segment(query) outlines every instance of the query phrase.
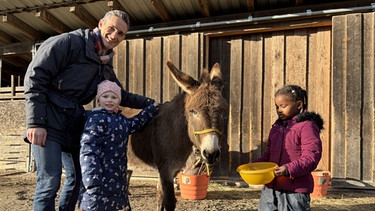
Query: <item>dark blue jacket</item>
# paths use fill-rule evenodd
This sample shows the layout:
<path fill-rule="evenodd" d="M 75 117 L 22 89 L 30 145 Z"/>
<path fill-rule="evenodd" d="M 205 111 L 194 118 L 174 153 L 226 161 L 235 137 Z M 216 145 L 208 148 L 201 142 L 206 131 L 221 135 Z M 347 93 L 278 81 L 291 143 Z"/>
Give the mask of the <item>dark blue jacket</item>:
<path fill-rule="evenodd" d="M 132 118 L 127 118 L 119 112 L 117 113 L 111 112 L 104 109 L 95 109 L 88 115 L 81 141 L 80 161 L 82 172 L 82 178 L 83 186 L 81 190 L 81 199 L 79 205 L 81 209 L 93 211 L 96 210 L 122 210 L 128 203 L 126 174 L 127 166 L 127 152 L 128 136 L 138 130 L 150 120 L 157 111 L 157 109 L 153 104 L 144 109 L 137 115 Z"/>
<path fill-rule="evenodd" d="M 106 64 L 101 64 L 100 60 L 95 50 L 94 43 L 90 30 L 79 29 L 71 32 L 51 37 L 40 46 L 35 55 L 27 70 L 24 83 L 26 104 L 26 128 L 39 127 L 47 128 L 47 133 L 54 132 L 61 134 L 67 134 L 67 138 L 57 139 L 54 140 L 62 143 L 65 147 L 79 146 L 79 139 L 83 126 L 83 105 L 92 101 L 96 94 L 98 84 L 105 79 L 117 82 L 122 89 L 121 105 L 133 108 L 143 108 L 148 105 L 152 104 L 154 100 L 138 95 L 129 93 L 123 89 L 116 76 L 113 70 L 112 60 Z"/>

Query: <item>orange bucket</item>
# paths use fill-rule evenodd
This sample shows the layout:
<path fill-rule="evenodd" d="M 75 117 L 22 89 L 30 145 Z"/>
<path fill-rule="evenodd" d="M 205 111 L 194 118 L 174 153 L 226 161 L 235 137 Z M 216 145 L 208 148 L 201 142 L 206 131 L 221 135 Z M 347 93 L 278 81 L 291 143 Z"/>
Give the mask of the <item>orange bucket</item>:
<path fill-rule="evenodd" d="M 330 180 L 331 180 L 331 175 L 329 171 L 313 171 L 312 174 L 314 181 L 314 188 L 313 193 L 310 194 L 310 197 L 313 198 L 318 198 L 325 197 L 327 194 L 327 192 Z"/>
<path fill-rule="evenodd" d="M 179 183 L 181 196 L 182 198 L 187 199 L 194 200 L 205 199 L 207 195 L 208 185 L 209 181 L 209 177 L 207 174 L 195 175 L 186 175 L 179 173 L 178 176 Z"/>

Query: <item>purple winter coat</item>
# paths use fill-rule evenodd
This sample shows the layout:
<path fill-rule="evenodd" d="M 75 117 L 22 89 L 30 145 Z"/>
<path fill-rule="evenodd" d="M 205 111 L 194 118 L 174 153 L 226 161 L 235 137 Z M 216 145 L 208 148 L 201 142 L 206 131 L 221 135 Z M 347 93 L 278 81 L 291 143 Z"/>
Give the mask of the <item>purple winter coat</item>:
<path fill-rule="evenodd" d="M 261 158 L 252 161 L 255 162 L 272 162 L 276 163 L 280 166 L 285 165 L 289 172 L 289 177 L 283 176 L 278 176 L 270 183 L 265 185 L 269 188 L 272 188 L 276 190 L 285 190 L 300 193 L 313 193 L 314 181 L 311 172 L 315 170 L 321 158 L 322 152 L 322 145 L 320 137 L 320 132 L 323 127 L 323 121 L 318 114 L 311 112 L 305 112 L 296 116 L 289 120 L 283 121 L 279 119 L 274 123 L 270 131 L 266 151 Z"/>

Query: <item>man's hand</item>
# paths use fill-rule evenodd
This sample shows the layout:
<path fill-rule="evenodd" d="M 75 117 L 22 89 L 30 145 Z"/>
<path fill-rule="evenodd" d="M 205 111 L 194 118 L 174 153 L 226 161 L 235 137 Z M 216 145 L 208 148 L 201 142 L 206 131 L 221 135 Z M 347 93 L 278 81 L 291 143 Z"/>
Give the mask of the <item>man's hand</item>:
<path fill-rule="evenodd" d="M 45 128 L 28 128 L 27 133 L 27 138 L 32 144 L 44 147 L 45 145 L 46 140 L 47 132 Z"/>

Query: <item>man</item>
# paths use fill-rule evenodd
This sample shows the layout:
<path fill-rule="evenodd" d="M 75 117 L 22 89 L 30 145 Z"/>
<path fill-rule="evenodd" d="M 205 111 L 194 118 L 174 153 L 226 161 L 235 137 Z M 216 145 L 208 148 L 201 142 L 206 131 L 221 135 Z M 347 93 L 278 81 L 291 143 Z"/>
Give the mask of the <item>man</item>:
<path fill-rule="evenodd" d="M 113 50 L 124 39 L 129 27 L 129 18 L 123 11 L 115 10 L 107 13 L 98 23 L 98 27 L 93 30 L 85 29 L 80 29 L 52 37 L 43 42 L 29 66 L 25 76 L 26 122 L 27 129 L 25 140 L 32 144 L 32 150 L 36 164 L 37 172 L 37 181 L 34 199 L 34 211 L 49 210 L 55 210 L 55 199 L 60 186 L 63 165 L 66 172 L 66 179 L 59 198 L 59 210 L 74 210 L 77 201 L 81 177 L 81 171 L 79 165 L 79 143 L 84 121 L 84 112 L 83 105 L 89 103 L 95 97 L 97 86 L 102 80 L 110 80 L 116 82 L 121 88 L 121 105 L 136 108 L 143 108 L 155 102 L 152 99 L 126 92 L 118 80 L 113 70 L 112 62 Z"/>

